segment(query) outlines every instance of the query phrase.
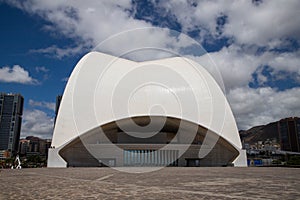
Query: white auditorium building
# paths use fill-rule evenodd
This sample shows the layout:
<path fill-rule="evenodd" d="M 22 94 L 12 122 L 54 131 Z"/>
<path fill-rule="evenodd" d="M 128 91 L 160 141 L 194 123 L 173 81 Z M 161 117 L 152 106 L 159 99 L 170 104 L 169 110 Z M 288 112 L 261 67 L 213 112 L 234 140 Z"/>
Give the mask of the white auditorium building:
<path fill-rule="evenodd" d="M 75 67 L 69 79 L 63 94 L 56 120 L 51 147 L 49 150 L 48 167 L 95 167 L 106 166 L 117 167 L 144 166 L 148 167 L 165 166 L 246 166 L 246 154 L 242 147 L 235 120 L 230 107 L 222 91 L 217 83 L 204 67 L 190 59 L 177 57 L 141 62 L 137 62 L 97 52 L 91 52 L 84 56 Z"/>

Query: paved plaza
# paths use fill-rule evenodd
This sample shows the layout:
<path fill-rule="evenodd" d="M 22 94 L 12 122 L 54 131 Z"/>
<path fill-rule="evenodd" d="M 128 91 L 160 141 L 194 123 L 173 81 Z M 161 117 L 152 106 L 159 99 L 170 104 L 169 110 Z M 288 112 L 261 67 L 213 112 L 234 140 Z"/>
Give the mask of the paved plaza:
<path fill-rule="evenodd" d="M 300 169 L 292 168 L 235 168 L 231 167 L 219 168 L 178 168 L 168 167 L 154 172 L 133 174 L 121 172 L 110 168 L 71 168 L 61 169 L 47 168 L 15 170 L 7 169 L 0 170 L 0 199 L 97 199 L 199 199 L 285 199 L 300 199 Z"/>

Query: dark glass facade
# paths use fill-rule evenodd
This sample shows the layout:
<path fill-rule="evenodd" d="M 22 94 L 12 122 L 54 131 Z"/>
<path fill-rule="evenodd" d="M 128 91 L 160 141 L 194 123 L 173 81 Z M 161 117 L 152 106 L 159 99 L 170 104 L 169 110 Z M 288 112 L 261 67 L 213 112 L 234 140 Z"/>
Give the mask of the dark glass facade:
<path fill-rule="evenodd" d="M 11 155 L 15 155 L 18 151 L 19 142 L 21 127 L 22 118 L 23 110 L 23 105 L 24 101 L 23 97 L 19 94 L 9 94 L 1 93 L 0 96 L 0 150 L 2 150 L 7 151 L 11 153 Z"/>
<path fill-rule="evenodd" d="M 58 113 L 60 105 L 62 99 L 62 95 L 58 95 L 56 98 L 56 104 L 55 111 L 55 115 L 54 126 L 55 124 Z"/>
<path fill-rule="evenodd" d="M 281 150 L 288 151 L 296 152 L 300 152 L 300 118 L 295 117 L 293 118 L 289 118 L 283 119 L 278 122 L 278 127 L 280 139 L 281 146 Z"/>

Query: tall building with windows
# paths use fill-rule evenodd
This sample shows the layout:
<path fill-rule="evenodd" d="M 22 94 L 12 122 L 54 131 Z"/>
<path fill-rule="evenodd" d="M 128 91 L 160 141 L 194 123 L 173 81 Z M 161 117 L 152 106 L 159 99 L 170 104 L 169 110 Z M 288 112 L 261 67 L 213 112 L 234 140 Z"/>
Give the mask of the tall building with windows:
<path fill-rule="evenodd" d="M 62 95 L 58 95 L 56 98 L 56 102 L 55 113 L 55 117 L 54 124 L 55 124 L 59 109 L 62 98 Z"/>
<path fill-rule="evenodd" d="M 20 139 L 19 148 L 19 155 L 22 156 L 38 155 L 39 156 L 47 156 L 48 154 L 48 149 L 50 148 L 51 144 L 51 140 L 49 139 L 43 139 L 38 137 L 32 136 L 28 136 L 24 139 Z"/>
<path fill-rule="evenodd" d="M 11 94 L 1 93 L 0 96 L 0 159 L 6 158 L 15 155 L 18 151 L 19 142 L 21 127 L 22 118 L 23 110 L 24 98 L 19 94 Z"/>
<path fill-rule="evenodd" d="M 287 118 L 283 119 L 278 122 L 278 127 L 279 135 L 281 146 L 281 150 L 288 151 L 296 152 L 300 152 L 300 118 L 296 117 L 290 117 L 292 118 Z"/>

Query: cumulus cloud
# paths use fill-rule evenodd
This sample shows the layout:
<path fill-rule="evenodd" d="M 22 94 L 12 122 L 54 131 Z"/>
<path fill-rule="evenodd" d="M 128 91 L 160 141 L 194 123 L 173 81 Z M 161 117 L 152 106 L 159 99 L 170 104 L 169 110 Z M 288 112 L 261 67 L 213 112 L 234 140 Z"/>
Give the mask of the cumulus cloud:
<path fill-rule="evenodd" d="M 130 9 L 131 1 L 116 2 L 107 0 L 99 2 L 89 1 L 82 2 L 78 1 L 67 2 L 63 1 L 53 1 L 49 2 L 41 1 L 10 1 L 9 3 L 32 14 L 38 15 L 51 22 L 52 22 L 52 25 L 47 25 L 47 29 L 58 31 L 69 37 L 77 38 L 84 42 L 89 42 L 97 44 L 99 42 L 112 35 L 124 30 L 149 26 L 146 22 L 132 19 L 125 10 Z"/>
<path fill-rule="evenodd" d="M 300 27 L 296 24 L 300 24 L 300 18 L 295 16 L 299 16 L 300 3 L 296 0 L 292 0 L 288 2 L 282 0 L 277 1 L 263 1 L 258 6 L 250 1 L 241 1 L 232 3 L 228 9 L 228 24 L 225 25 L 224 30 L 224 34 L 229 36 L 233 36 L 238 42 L 242 43 L 251 44 L 255 44 L 261 46 L 265 46 L 270 45 L 274 42 L 279 41 L 285 38 L 289 38 L 300 39 Z"/>
<path fill-rule="evenodd" d="M 262 46 L 267 46 L 271 49 L 281 45 L 286 42 L 286 39 L 300 39 L 300 18 L 296 17 L 300 8 L 300 3 L 296 0 L 291 0 L 287 2 L 283 0 L 273 1 L 229 1 L 217 0 L 215 1 L 166 1 L 152 2 L 155 8 L 163 8 L 165 12 L 170 13 L 180 25 L 183 32 L 187 33 L 190 31 L 199 30 L 199 37 L 201 41 L 216 38 L 220 38 L 227 37 L 232 38 L 235 43 L 242 44 Z M 46 25 L 44 28 L 51 31 L 58 31 L 69 38 L 74 38 L 78 42 L 87 46 L 95 47 L 98 43 L 115 34 L 132 29 L 155 26 L 150 22 L 156 16 L 148 16 L 147 20 L 141 20 L 133 17 L 139 7 L 135 6 L 130 0 L 119 2 L 106 0 L 101 2 L 89 1 L 82 2 L 78 1 L 64 2 L 66 1 L 54 1 L 50 2 L 40 1 L 19 1 L 13 0 L 8 3 L 32 14 L 37 15 L 52 23 Z M 76 47 L 71 50 L 67 48 L 65 53 L 59 54 L 60 48 L 53 46 L 43 50 L 47 52 L 52 51 L 62 56 L 78 51 Z M 149 32 L 147 35 L 142 35 L 141 38 L 156 38 L 156 41 L 165 43 L 167 38 L 154 37 L 153 33 Z M 126 45 L 131 45 L 135 43 L 136 38 L 128 38 Z M 137 38 L 141 35 L 136 34 Z M 161 13 L 163 17 L 166 15 Z"/>
<path fill-rule="evenodd" d="M 209 70 L 210 72 L 211 68 L 217 69 L 222 76 L 225 86 L 226 90 L 230 91 L 233 88 L 246 87 L 249 83 L 253 81 L 253 74 L 256 73 L 258 77 L 257 77 L 262 86 L 267 81 L 267 77 L 263 73 L 264 66 L 268 66 L 274 79 L 282 79 L 292 74 L 295 80 L 299 82 L 300 72 L 300 57 L 299 55 L 300 51 L 283 53 L 279 53 L 274 51 L 267 51 L 260 54 L 253 53 L 251 48 L 246 47 L 242 47 L 234 44 L 227 47 L 223 47 L 220 51 L 214 52 L 198 57 L 192 57 L 200 63 Z M 213 61 L 212 63 L 210 59 Z"/>
<path fill-rule="evenodd" d="M 53 129 L 54 119 L 41 110 L 34 109 L 32 110 L 25 110 L 23 114 L 22 126 L 21 131 L 21 137 L 25 137 L 34 135 L 35 136 L 42 138 L 51 138 L 52 136 Z"/>
<path fill-rule="evenodd" d="M 300 106 L 299 102 L 300 96 L 300 87 L 290 89 L 283 91 L 278 91 L 269 87 L 259 88 L 255 88 L 244 87 L 240 88 L 236 88 L 232 90 L 228 93 L 227 97 L 230 103 L 238 125 L 240 129 L 247 129 L 254 125 L 259 125 L 266 124 L 271 122 L 276 121 L 282 118 L 294 116 L 299 116 L 300 112 Z"/>
<path fill-rule="evenodd" d="M 48 31 L 53 31 L 58 32 L 69 38 L 74 39 L 75 43 L 73 47 L 59 47 L 55 45 L 41 49 L 32 49 L 30 53 L 41 53 L 54 56 L 60 59 L 65 57 L 83 53 L 89 49 L 95 48 L 100 51 L 118 56 L 126 54 L 130 51 L 139 49 L 143 47 L 153 48 L 151 47 L 173 50 L 177 50 L 182 46 L 190 45 L 184 37 L 179 36 L 175 38 L 173 33 L 166 29 L 150 29 L 154 27 L 151 23 L 141 20 L 135 19 L 130 12 L 132 8 L 132 1 L 126 1 L 119 2 L 111 1 L 103 1 L 99 2 L 91 1 L 87 1 L 83 2 L 77 1 L 66 2 L 62 1 L 54 1 L 50 3 L 43 1 L 10 1 L 9 3 L 31 14 L 37 15 L 52 23 L 52 25 L 47 24 L 44 28 Z M 148 49 L 147 51 L 137 51 L 131 52 L 130 57 L 137 60 L 141 60 L 141 58 L 148 59 L 166 57 L 170 55 L 165 52 L 152 51 Z M 111 36 L 115 36 L 112 41 Z M 136 30 L 133 32 L 128 30 Z"/>
<path fill-rule="evenodd" d="M 264 73 L 264 67 L 269 67 L 272 79 L 284 79 L 288 76 L 293 78 L 296 82 L 300 83 L 300 52 L 298 47 L 300 39 L 300 19 L 299 15 L 300 5 L 299 0 L 257 1 L 242 0 L 238 1 L 209 0 L 205 1 L 152 1 L 154 8 L 163 8 L 165 12 L 172 15 L 172 19 L 179 23 L 183 32 L 188 33 L 193 32 L 193 36 L 200 42 L 213 44 L 220 39 L 229 40 L 221 49 L 199 57 L 191 56 L 210 71 L 220 84 L 223 78 L 228 98 L 237 119 L 239 127 L 244 129 L 251 126 L 269 122 L 284 117 L 295 115 L 300 115 L 299 107 L 296 101 L 299 97 L 299 88 L 295 87 L 280 92 L 276 87 L 268 87 L 268 77 Z M 175 34 L 166 29 L 142 29 L 146 27 L 161 26 L 153 23 L 154 16 L 150 15 L 146 18 L 138 19 L 134 17 L 139 8 L 129 0 L 119 2 L 106 0 L 102 1 L 21 1 L 13 0 L 8 3 L 31 14 L 38 16 L 51 23 L 42 28 L 50 32 L 56 32 L 74 40 L 74 46 L 68 47 L 59 47 L 54 45 L 44 49 L 35 49 L 30 52 L 52 55 L 60 59 L 69 56 L 82 53 L 87 49 L 93 49 L 119 56 L 131 50 L 142 47 L 154 47 L 177 52 L 182 48 L 193 44 L 181 35 Z M 136 60 L 166 57 L 170 56 L 170 53 L 147 50 L 130 53 L 128 57 Z M 259 88 L 250 88 L 248 84 L 254 81 L 253 74 L 256 74 L 256 80 Z M 135 32 L 128 31 L 136 28 Z M 165 18 L 165 13 L 160 14 Z M 114 39 L 109 38 L 114 35 Z"/>
<path fill-rule="evenodd" d="M 31 84 L 38 84 L 38 80 L 35 79 L 30 76 L 28 71 L 25 70 L 25 69 L 18 65 L 15 65 L 12 67 L 7 66 L 0 68 L 0 81 L 3 82 L 12 83 Z"/>
<path fill-rule="evenodd" d="M 35 107 L 46 108 L 50 110 L 55 111 L 55 108 L 56 104 L 52 102 L 39 101 L 35 101 L 31 99 L 29 99 L 29 105 L 33 107 Z"/>
<path fill-rule="evenodd" d="M 231 1 L 217 0 L 215 1 L 176 1 L 171 3 L 168 1 L 161 1 L 159 6 L 165 7 L 169 11 L 175 14 L 184 31 L 191 31 L 196 29 L 200 29 L 199 37 L 203 40 L 209 35 L 217 38 L 222 37 L 232 37 L 234 41 L 240 44 L 255 44 L 259 46 L 266 46 L 273 47 L 281 45 L 285 38 L 300 39 L 300 20 L 299 16 L 300 4 L 297 0 L 286 1 L 282 0 L 274 1 L 250 1 L 246 0 L 236 1 Z"/>

